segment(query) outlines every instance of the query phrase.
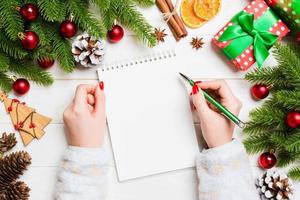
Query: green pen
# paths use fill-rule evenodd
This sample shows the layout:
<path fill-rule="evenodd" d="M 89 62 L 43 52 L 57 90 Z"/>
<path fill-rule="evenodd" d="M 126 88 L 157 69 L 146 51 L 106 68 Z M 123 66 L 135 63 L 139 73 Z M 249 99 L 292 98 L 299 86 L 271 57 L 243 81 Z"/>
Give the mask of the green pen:
<path fill-rule="evenodd" d="M 205 91 L 204 90 L 200 90 L 202 91 L 204 96 L 206 100 L 216 107 L 220 112 L 224 114 L 224 116 L 225 116 L 233 122 L 238 126 L 241 128 L 244 128 L 245 124 L 244 122 L 243 122 L 236 116 L 226 108 L 217 101 L 210 95 Z M 188 81 L 191 86 L 194 86 L 195 84 L 195 82 L 191 79 L 189 78 L 185 75 L 181 73 L 178 73 L 187 81 Z"/>

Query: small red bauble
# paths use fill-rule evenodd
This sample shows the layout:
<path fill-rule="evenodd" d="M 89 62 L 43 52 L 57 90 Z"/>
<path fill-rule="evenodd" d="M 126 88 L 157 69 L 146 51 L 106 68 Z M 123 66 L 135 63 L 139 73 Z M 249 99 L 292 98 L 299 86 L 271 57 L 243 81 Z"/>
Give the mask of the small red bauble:
<path fill-rule="evenodd" d="M 25 20 L 30 22 L 36 20 L 38 17 L 38 8 L 36 7 L 37 6 L 31 3 L 28 3 L 21 7 L 19 11 L 22 16 Z"/>
<path fill-rule="evenodd" d="M 35 32 L 31 31 L 27 31 L 24 33 L 19 33 L 19 37 L 21 41 L 22 46 L 26 49 L 29 50 L 35 49 L 38 46 L 39 42 L 39 37 Z"/>
<path fill-rule="evenodd" d="M 123 38 L 124 35 L 124 31 L 122 27 L 118 25 L 114 25 L 111 30 L 107 32 L 107 37 L 109 41 L 115 43 L 119 41 Z"/>
<path fill-rule="evenodd" d="M 295 111 L 292 111 L 288 113 L 286 117 L 286 121 L 287 125 L 291 128 L 297 128 L 300 124 L 300 113 Z"/>
<path fill-rule="evenodd" d="M 258 161 L 260 167 L 262 167 L 264 169 L 269 169 L 276 165 L 277 161 L 277 160 L 276 156 L 272 153 L 268 152 L 264 152 L 266 153 L 261 154 Z"/>
<path fill-rule="evenodd" d="M 15 82 L 14 80 L 13 87 L 14 92 L 20 95 L 22 95 L 28 92 L 30 88 L 30 84 L 29 84 L 28 80 L 27 80 L 23 78 L 19 78 L 21 79 L 17 79 Z"/>
<path fill-rule="evenodd" d="M 77 32 L 77 25 L 73 22 L 69 20 L 65 20 L 67 21 L 63 21 L 60 25 L 60 33 L 63 37 L 70 38 L 74 36 Z"/>
<path fill-rule="evenodd" d="M 266 98 L 269 94 L 269 90 L 267 86 L 262 84 L 257 84 L 259 85 L 254 85 L 251 89 L 251 93 L 254 98 L 257 99 L 262 99 Z"/>
<path fill-rule="evenodd" d="M 41 58 L 43 59 L 39 59 L 38 62 L 39 66 L 44 69 L 47 69 L 53 66 L 54 62 L 54 59 L 48 58 Z"/>

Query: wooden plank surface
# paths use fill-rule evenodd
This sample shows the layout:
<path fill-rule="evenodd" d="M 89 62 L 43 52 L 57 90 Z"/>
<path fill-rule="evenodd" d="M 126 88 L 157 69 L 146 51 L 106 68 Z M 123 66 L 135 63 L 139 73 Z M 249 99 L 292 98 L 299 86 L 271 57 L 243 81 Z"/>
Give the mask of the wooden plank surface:
<path fill-rule="evenodd" d="M 166 28 L 166 32 L 169 34 L 166 38 L 166 42 L 160 44 L 156 47 L 151 49 L 138 42 L 131 31 L 126 30 L 126 35 L 122 41 L 116 44 L 106 44 L 106 50 L 105 63 L 115 62 L 119 60 L 134 58 L 169 50 L 174 49 L 180 58 L 181 55 L 184 64 L 187 65 L 187 69 L 192 70 L 195 78 L 203 80 L 222 78 L 226 79 L 236 95 L 243 103 L 243 108 L 240 115 L 241 119 L 246 121 L 250 110 L 260 105 L 260 102 L 253 101 L 249 93 L 250 85 L 243 78 L 245 73 L 236 71 L 228 62 L 224 55 L 210 42 L 213 36 L 232 16 L 243 8 L 250 1 L 244 0 L 223 0 L 221 12 L 211 21 L 206 24 L 201 28 L 193 30 L 189 29 L 189 35 L 179 43 L 176 43 L 165 23 L 164 23 L 158 10 L 155 6 L 147 9 L 140 9 L 148 20 L 156 27 Z M 62 113 L 73 97 L 74 91 L 78 84 L 97 84 L 96 68 L 87 70 L 77 70 L 71 74 L 67 74 L 58 69 L 57 64 L 49 71 L 54 75 L 56 82 L 50 87 L 46 88 L 33 85 L 28 95 L 21 98 L 28 105 L 36 108 L 39 113 L 44 114 L 53 118 L 52 122 L 46 129 L 46 134 L 41 140 L 32 142 L 27 148 L 23 147 L 19 135 L 17 135 L 19 143 L 16 150 L 25 149 L 30 153 L 33 159 L 32 165 L 22 179 L 26 181 L 32 189 L 31 194 L 31 200 L 47 200 L 53 199 L 53 194 L 55 185 L 57 169 L 60 160 L 64 150 L 67 146 L 64 134 L 64 127 L 62 121 Z M 119 183 L 117 179 L 112 151 L 108 135 L 107 135 L 104 146 L 110 157 L 110 179 L 109 200 L 148 200 L 159 199 L 186 200 L 197 200 L 197 182 L 195 168 L 186 169 L 134 180 L 123 183 Z M 0 106 L 0 133 L 14 131 L 9 118 L 5 113 L 3 106 Z M 205 43 L 204 48 L 198 51 L 192 50 L 190 44 L 191 38 L 196 36 L 203 37 Z M 257 175 L 262 172 L 257 166 L 257 156 L 250 156 L 253 172 Z M 235 129 L 235 136 L 241 140 L 242 135 L 240 129 Z M 297 183 L 296 199 L 300 199 L 300 184 Z M 266 62 L 266 65 L 274 65 L 275 63 L 271 56 Z M 195 126 L 198 133 L 200 128 L 198 121 L 195 116 Z"/>

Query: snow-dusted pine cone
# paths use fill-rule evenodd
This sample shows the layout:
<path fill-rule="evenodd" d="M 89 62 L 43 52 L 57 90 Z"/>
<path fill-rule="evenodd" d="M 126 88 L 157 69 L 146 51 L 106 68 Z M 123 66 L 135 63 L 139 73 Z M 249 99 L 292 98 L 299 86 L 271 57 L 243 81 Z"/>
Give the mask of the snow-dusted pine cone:
<path fill-rule="evenodd" d="M 291 200 L 293 197 L 293 185 L 291 181 L 285 173 L 272 170 L 268 170 L 268 171 L 261 175 L 257 180 L 256 185 L 260 193 L 261 199 L 264 200 Z"/>
<path fill-rule="evenodd" d="M 105 52 L 104 49 L 104 45 L 103 41 L 101 41 L 91 36 L 87 33 L 83 33 L 83 34 L 77 36 L 75 40 L 73 41 L 72 46 L 72 52 L 74 56 L 76 62 L 80 63 L 83 67 L 93 67 L 97 65 L 101 64 Z"/>

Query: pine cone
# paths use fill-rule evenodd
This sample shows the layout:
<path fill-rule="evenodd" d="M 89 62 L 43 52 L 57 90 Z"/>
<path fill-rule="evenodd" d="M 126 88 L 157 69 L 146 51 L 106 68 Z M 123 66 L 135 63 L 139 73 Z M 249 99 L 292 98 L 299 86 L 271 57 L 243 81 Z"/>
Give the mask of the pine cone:
<path fill-rule="evenodd" d="M 0 200 L 27 200 L 29 199 L 29 195 L 30 189 L 24 182 L 17 181 L 19 182 L 14 182 L 10 184 L 6 187 L 6 190 L 2 193 L 0 193 Z"/>
<path fill-rule="evenodd" d="M 20 177 L 27 168 L 27 166 L 31 164 L 31 159 L 30 155 L 26 152 L 22 151 L 18 152 L 12 153 L 11 154 L 6 156 L 0 160 L 0 192 L 2 191 L 4 187 L 13 182 Z"/>
<path fill-rule="evenodd" d="M 17 143 L 16 139 L 15 134 L 11 133 L 7 135 L 6 133 L 3 133 L 1 138 L 0 139 L 0 155 L 2 152 L 2 154 L 8 151 L 14 147 Z"/>
<path fill-rule="evenodd" d="M 290 200 L 293 196 L 293 187 L 292 183 L 289 179 L 286 174 L 271 170 L 269 170 L 263 174 L 257 179 L 257 183 L 256 184 L 261 196 L 261 200 Z"/>
<path fill-rule="evenodd" d="M 72 44 L 72 52 L 74 56 L 76 62 L 80 63 L 83 67 L 93 67 L 100 64 L 102 62 L 104 54 L 104 46 L 103 42 L 92 37 L 87 33 L 83 33 L 76 38 Z"/>

